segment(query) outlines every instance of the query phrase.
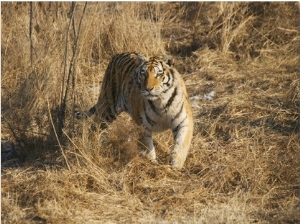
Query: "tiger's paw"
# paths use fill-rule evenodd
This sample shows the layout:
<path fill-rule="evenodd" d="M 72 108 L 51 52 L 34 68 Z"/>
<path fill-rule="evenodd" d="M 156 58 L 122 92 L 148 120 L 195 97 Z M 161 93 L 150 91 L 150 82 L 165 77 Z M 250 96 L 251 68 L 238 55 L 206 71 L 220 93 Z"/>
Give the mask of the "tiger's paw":
<path fill-rule="evenodd" d="M 155 150 L 153 149 L 154 150 L 149 150 L 151 151 L 147 150 L 142 152 L 141 154 L 151 161 L 153 163 L 157 163 Z"/>
<path fill-rule="evenodd" d="M 183 169 L 182 168 L 184 164 L 184 161 L 181 160 L 178 156 L 179 155 L 173 154 L 170 159 L 170 164 L 172 169 L 177 170 Z"/>
<path fill-rule="evenodd" d="M 158 165 L 159 164 L 157 160 L 155 158 L 154 160 L 150 160 L 151 164 Z"/>
<path fill-rule="evenodd" d="M 79 120 L 83 118 L 83 116 L 84 118 L 83 113 L 80 106 L 76 104 L 77 105 L 74 105 L 73 111 L 75 118 L 79 119 Z"/>

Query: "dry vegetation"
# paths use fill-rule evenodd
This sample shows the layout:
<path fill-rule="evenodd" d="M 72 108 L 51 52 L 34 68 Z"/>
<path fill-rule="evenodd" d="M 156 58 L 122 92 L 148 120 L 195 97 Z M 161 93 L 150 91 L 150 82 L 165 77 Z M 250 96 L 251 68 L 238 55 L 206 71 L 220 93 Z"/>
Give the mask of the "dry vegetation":
<path fill-rule="evenodd" d="M 297 77 L 299 65 L 298 3 L 136 3 L 65 3 L 61 2 L 47 3 L 2 2 L 1 23 L 2 32 L 1 45 L 1 123 L 2 141 L 14 142 L 17 156 L 10 160 L 2 160 L 1 191 L 1 217 L 3 223 L 299 223 L 299 103 L 299 82 Z M 125 51 L 137 51 L 147 55 L 169 53 L 175 58 L 177 68 L 184 77 L 190 96 L 195 96 L 192 101 L 195 126 L 193 142 L 184 169 L 180 171 L 172 171 L 167 164 L 169 150 L 173 143 L 171 132 L 154 136 L 161 165 L 152 165 L 141 156 L 138 144 L 138 127 L 134 126 L 127 115 L 123 114 L 104 133 L 88 138 L 89 121 L 79 122 L 72 117 L 74 103 L 86 108 L 95 103 L 105 68 L 113 54 Z M 200 97 L 213 90 L 217 91 L 213 101 L 205 101 Z"/>

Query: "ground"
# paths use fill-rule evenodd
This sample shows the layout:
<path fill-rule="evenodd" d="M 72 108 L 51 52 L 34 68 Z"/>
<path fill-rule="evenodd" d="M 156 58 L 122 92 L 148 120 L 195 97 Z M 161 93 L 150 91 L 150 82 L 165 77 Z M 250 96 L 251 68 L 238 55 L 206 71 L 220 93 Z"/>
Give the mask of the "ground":
<path fill-rule="evenodd" d="M 1 79 L 1 199 L 1 218 L 4 223 L 299 223 L 299 58 L 298 3 L 170 3 L 88 3 L 85 9 L 85 3 L 15 3 L 1 3 L 2 12 Z M 78 121 L 73 118 L 73 108 L 76 103 L 87 109 L 96 102 L 105 69 L 112 55 L 123 51 L 138 51 L 146 55 L 167 54 L 174 56 L 175 66 L 184 78 L 190 98 L 195 123 L 193 140 L 184 168 L 179 171 L 172 170 L 168 163 L 170 149 L 174 143 L 171 132 L 159 133 L 154 136 L 159 164 L 152 164 L 142 156 L 139 141 L 140 128 L 133 123 L 128 115 L 123 114 L 105 131 L 93 134 L 89 133 L 90 119 Z"/>

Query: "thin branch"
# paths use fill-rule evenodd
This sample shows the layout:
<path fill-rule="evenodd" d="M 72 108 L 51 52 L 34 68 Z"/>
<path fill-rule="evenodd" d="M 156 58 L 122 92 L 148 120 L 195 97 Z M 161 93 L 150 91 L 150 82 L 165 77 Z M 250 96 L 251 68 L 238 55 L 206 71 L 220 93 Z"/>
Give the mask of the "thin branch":
<path fill-rule="evenodd" d="M 33 2 L 30 2 L 30 20 L 29 29 L 30 45 L 30 57 L 31 67 L 33 63 L 33 42 L 32 38 L 33 24 Z"/>
<path fill-rule="evenodd" d="M 87 5 L 87 1 L 84 6 L 84 7 L 79 24 L 78 29 L 76 34 L 76 38 L 74 46 L 74 52 L 73 57 L 71 62 L 73 66 L 72 86 L 72 97 L 73 101 L 72 104 L 72 108 L 74 108 L 75 102 L 75 92 L 76 84 L 76 69 L 75 71 L 76 65 L 76 60 L 77 52 L 79 37 L 80 32 L 83 18 L 86 10 Z M 72 125 L 73 125 L 72 129 L 74 130 L 74 117 L 73 115 Z M 75 30 L 74 31 L 75 33 Z"/>
<path fill-rule="evenodd" d="M 49 104 L 49 100 L 47 100 L 48 110 L 49 115 L 52 127 L 55 134 L 56 139 L 58 143 L 62 154 L 64 158 L 66 163 L 69 170 L 71 170 L 66 156 L 64 152 L 63 148 L 61 144 L 57 133 L 56 130 L 53 120 L 51 113 Z"/>
<path fill-rule="evenodd" d="M 76 5 L 76 3 L 72 3 L 72 7 L 71 8 L 72 10 L 71 17 L 67 33 L 66 42 L 65 60 L 64 73 L 62 87 L 62 91 L 60 107 L 59 114 L 59 134 L 62 134 L 62 130 L 64 126 L 65 118 L 65 114 L 67 98 L 68 98 L 70 89 L 72 90 L 73 105 L 75 102 L 74 103 L 75 75 L 75 68 L 79 36 L 80 32 L 83 18 L 86 10 L 87 5 L 87 1 L 84 6 L 77 31 L 73 45 L 73 52 L 71 60 L 69 65 L 68 74 L 67 71 L 67 62 L 68 50 L 69 36 L 72 24 L 74 24 L 74 16 Z M 72 85 L 69 85 L 71 81 Z M 73 119 L 73 123 L 74 125 L 74 121 Z M 66 81 L 64 80 L 67 79 Z"/>
<path fill-rule="evenodd" d="M 67 88 L 68 82 L 65 84 L 65 80 L 67 75 L 67 64 L 68 54 L 69 36 L 70 32 L 76 6 L 76 3 L 72 3 L 71 10 L 72 10 L 69 24 L 66 36 L 66 42 L 64 60 L 64 71 L 62 83 L 61 92 L 61 97 L 59 109 L 58 120 L 59 135 L 61 135 L 65 120 L 66 101 L 66 96 L 68 91 Z M 66 91 L 65 89 L 65 85 L 66 85 Z"/>

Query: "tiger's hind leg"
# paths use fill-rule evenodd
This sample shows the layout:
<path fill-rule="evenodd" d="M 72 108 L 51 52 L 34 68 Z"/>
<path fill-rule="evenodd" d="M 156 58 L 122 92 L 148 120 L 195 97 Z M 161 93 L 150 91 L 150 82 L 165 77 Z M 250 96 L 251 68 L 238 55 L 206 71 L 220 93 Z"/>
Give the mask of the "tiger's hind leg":
<path fill-rule="evenodd" d="M 93 127 L 92 130 L 95 131 L 101 129 L 99 130 L 103 130 L 107 128 L 109 124 L 113 122 L 116 118 L 116 117 L 123 111 L 114 109 L 118 107 L 114 102 L 109 102 L 101 97 L 100 99 L 99 97 L 98 103 L 87 112 L 88 116 L 91 116 L 92 114 L 96 115 L 94 117 Z"/>
<path fill-rule="evenodd" d="M 120 112 L 115 112 L 117 111 L 110 109 L 115 106 L 106 106 L 106 104 L 99 100 L 99 102 L 86 113 L 90 114 L 94 114 L 93 120 L 90 129 L 89 136 L 95 139 L 101 143 L 104 143 L 108 141 L 109 137 L 108 138 L 108 133 L 106 130 L 109 124 L 112 123 Z"/>
<path fill-rule="evenodd" d="M 142 155 L 149 159 L 152 163 L 157 164 L 155 148 L 153 142 L 152 136 L 152 132 L 146 129 L 145 129 L 143 133 L 142 140 L 141 140 L 143 145 L 146 149 L 146 150 L 142 152 Z"/>

